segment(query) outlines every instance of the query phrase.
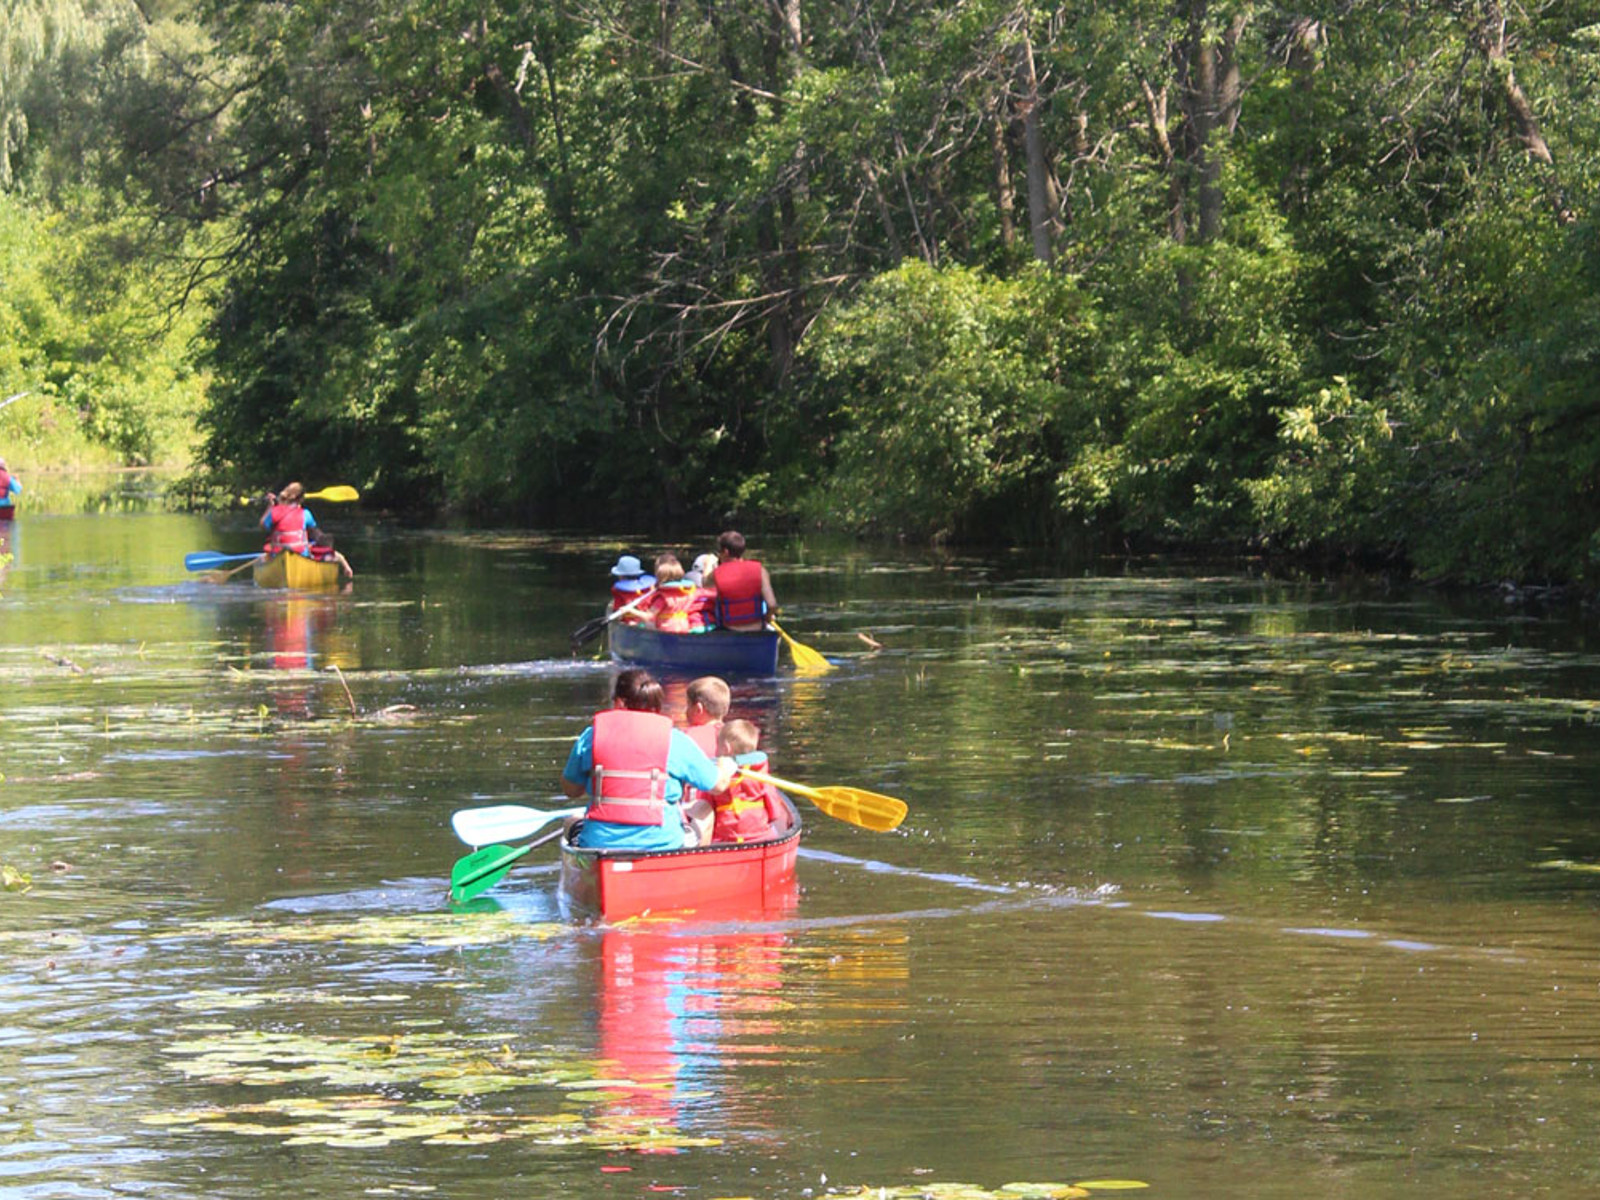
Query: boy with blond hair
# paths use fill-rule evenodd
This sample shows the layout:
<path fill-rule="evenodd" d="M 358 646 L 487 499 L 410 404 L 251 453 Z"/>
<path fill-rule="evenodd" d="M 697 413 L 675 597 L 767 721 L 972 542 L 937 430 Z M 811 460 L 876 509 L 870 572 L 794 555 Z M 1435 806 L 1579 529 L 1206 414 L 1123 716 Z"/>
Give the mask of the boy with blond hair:
<path fill-rule="evenodd" d="M 721 677 L 704 676 L 692 680 L 686 687 L 686 734 L 710 757 L 715 757 L 720 730 L 731 705 L 731 688 Z M 699 844 L 705 844 L 711 838 L 714 815 L 713 807 L 707 794 L 697 792 L 685 798 L 684 815 Z"/>
<path fill-rule="evenodd" d="M 714 811 L 709 840 L 716 842 L 748 842 L 772 837 L 772 805 L 781 803 L 771 792 L 770 785 L 737 774 L 725 790 L 706 795 Z M 735 765 L 762 772 L 768 771 L 768 756 L 759 749 L 760 729 L 748 720 L 736 719 L 723 722 L 718 738 L 717 756 L 732 759 Z"/>
<path fill-rule="evenodd" d="M 717 734 L 731 706 L 731 688 L 724 679 L 714 676 L 703 676 L 695 679 L 688 684 L 685 695 L 687 704 L 685 717 L 691 738 L 709 755 L 714 755 Z"/>

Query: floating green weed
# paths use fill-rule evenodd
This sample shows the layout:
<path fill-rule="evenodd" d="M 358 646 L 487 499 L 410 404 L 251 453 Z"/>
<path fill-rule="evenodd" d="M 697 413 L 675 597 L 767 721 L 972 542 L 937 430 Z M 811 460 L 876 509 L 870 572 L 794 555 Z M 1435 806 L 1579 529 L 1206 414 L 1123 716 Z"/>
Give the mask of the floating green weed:
<path fill-rule="evenodd" d="M 992 1190 L 970 1183 L 941 1182 L 890 1187 L 867 1185 L 855 1190 L 838 1191 L 832 1194 L 848 1196 L 871 1197 L 877 1200 L 1080 1200 L 1098 1191 L 1115 1191 L 1144 1189 L 1150 1186 L 1142 1181 L 1106 1179 L 1085 1181 L 1074 1184 L 1043 1182 L 1013 1182 Z"/>
<path fill-rule="evenodd" d="M 32 876 L 20 871 L 8 864 L 0 865 L 0 888 L 6 891 L 24 893 L 30 891 L 32 887 Z"/>
<path fill-rule="evenodd" d="M 404 915 L 370 915 L 352 919 L 299 921 L 290 923 L 229 919 L 206 920 L 176 927 L 165 936 L 219 939 L 236 947 L 339 942 L 368 946 L 426 946 L 437 947 L 478 946 L 521 940 L 544 940 L 569 931 L 570 927 L 556 922 L 528 923 L 503 912 L 423 913 Z"/>
<path fill-rule="evenodd" d="M 1118 1191 L 1147 1188 L 1147 1184 L 1141 1181 L 1108 1179 L 1081 1182 L 1076 1184 L 1041 1182 L 1014 1182 L 992 1189 L 969 1183 L 941 1182 L 895 1186 L 866 1185 L 853 1190 L 832 1190 L 830 1194 L 885 1200 L 1082 1200 L 1097 1191 Z"/>
<path fill-rule="evenodd" d="M 517 1051 L 503 1034 L 389 1033 L 343 1037 L 245 1028 L 211 1022 L 181 1030 L 191 1035 L 165 1048 L 176 1070 L 189 1079 L 221 1087 L 294 1088 L 297 1094 L 256 1102 L 198 1107 L 143 1117 L 146 1125 L 278 1139 L 286 1146 L 319 1145 L 338 1148 L 378 1148 L 400 1141 L 465 1145 L 517 1140 L 615 1150 L 669 1152 L 721 1144 L 721 1139 L 683 1135 L 654 1117 L 627 1111 L 628 1101 L 644 1092 L 670 1090 L 670 1086 L 600 1076 L 595 1062 L 543 1047 Z M 348 1002 L 326 993 L 295 993 L 278 999 Z M 501 1106 L 490 1112 L 480 1102 L 493 1095 Z M 331 1089 L 328 1095 L 309 1094 L 316 1087 Z M 265 1002 L 269 993 L 250 997 Z"/>

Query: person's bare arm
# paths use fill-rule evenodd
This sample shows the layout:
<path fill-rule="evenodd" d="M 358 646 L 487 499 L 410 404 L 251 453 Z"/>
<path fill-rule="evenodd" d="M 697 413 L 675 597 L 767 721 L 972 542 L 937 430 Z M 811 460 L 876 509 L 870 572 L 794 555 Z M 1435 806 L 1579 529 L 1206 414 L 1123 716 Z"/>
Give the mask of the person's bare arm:
<path fill-rule="evenodd" d="M 577 799 L 586 796 L 586 790 L 582 785 L 575 783 L 563 776 L 560 781 L 563 793 L 570 799 Z"/>
<path fill-rule="evenodd" d="M 764 564 L 761 570 L 761 591 L 763 600 L 769 612 L 776 612 L 778 607 L 772 587 L 769 574 Z"/>

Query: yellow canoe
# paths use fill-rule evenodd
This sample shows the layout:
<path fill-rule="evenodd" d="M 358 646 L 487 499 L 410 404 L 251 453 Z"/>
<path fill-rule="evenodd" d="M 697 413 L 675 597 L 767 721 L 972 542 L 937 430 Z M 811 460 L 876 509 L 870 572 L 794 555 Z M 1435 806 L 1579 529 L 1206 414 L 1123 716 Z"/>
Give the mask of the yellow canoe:
<path fill-rule="evenodd" d="M 298 553 L 281 552 L 253 565 L 252 572 L 255 585 L 262 588 L 312 590 L 336 588 L 340 582 L 340 568 L 336 562 L 314 560 Z"/>

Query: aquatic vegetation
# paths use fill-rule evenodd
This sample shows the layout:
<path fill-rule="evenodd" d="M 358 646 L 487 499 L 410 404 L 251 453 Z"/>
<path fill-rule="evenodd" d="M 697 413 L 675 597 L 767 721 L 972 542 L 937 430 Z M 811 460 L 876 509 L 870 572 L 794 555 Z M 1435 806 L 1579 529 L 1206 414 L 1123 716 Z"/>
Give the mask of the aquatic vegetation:
<path fill-rule="evenodd" d="M 1086 1181 L 1073 1184 L 1045 1182 L 1014 1182 L 992 1189 L 969 1183 L 943 1182 L 894 1186 L 865 1185 L 857 1189 L 845 1190 L 830 1189 L 829 1194 L 875 1200 L 1083 1200 L 1097 1192 L 1105 1192 L 1144 1189 L 1150 1186 L 1142 1181 L 1105 1179 Z"/>
<path fill-rule="evenodd" d="M 654 1091 L 671 1091 L 670 1082 L 619 1078 L 615 1065 L 567 1050 L 519 1045 L 515 1035 L 499 1031 L 460 1033 L 418 1022 L 397 1030 L 392 1014 L 417 1000 L 408 992 L 310 988 L 243 991 L 205 990 L 184 999 L 180 1008 L 214 1018 L 184 1025 L 164 1051 L 175 1071 L 189 1080 L 222 1088 L 287 1091 L 291 1094 L 233 1104 L 204 1105 L 143 1117 L 147 1126 L 280 1139 L 283 1144 L 373 1149 L 399 1141 L 463 1145 L 517 1140 L 661 1154 L 719 1144 L 722 1139 L 684 1134 L 654 1115 L 631 1112 L 629 1100 Z M 325 944 L 446 948 L 544 939 L 570 930 L 565 925 L 528 923 L 501 912 L 428 913 L 298 921 L 204 920 L 163 929 L 161 939 L 205 939 L 236 948 Z M 360 1031 L 331 1033 L 238 1024 L 239 1014 L 260 1013 L 264 1020 L 281 1021 L 285 1010 L 374 1011 L 385 1032 Z"/>
<path fill-rule="evenodd" d="M 310 920 L 292 923 L 234 919 L 212 919 L 179 926 L 164 932 L 165 937 L 211 937 L 236 946 L 258 946 L 339 942 L 364 946 L 418 946 L 437 947 L 480 946 L 519 940 L 542 940 L 566 933 L 570 927 L 557 923 L 529 923 L 504 912 L 473 912 L 455 913 L 422 913 L 398 915 L 369 915 L 343 920 Z"/>
<path fill-rule="evenodd" d="M 661 1153 L 721 1144 L 721 1139 L 684 1135 L 652 1118 L 611 1107 L 616 1099 L 667 1086 L 604 1076 L 595 1061 L 545 1047 L 517 1050 L 502 1033 L 419 1032 L 329 1036 L 205 1023 L 180 1030 L 191 1035 L 166 1047 L 175 1069 L 189 1079 L 222 1087 L 289 1088 L 296 1093 L 260 1101 L 199 1107 L 143 1116 L 144 1125 L 279 1139 L 286 1146 L 320 1145 L 338 1148 L 375 1148 L 403 1140 L 460 1145 L 522 1140 L 546 1144 Z M 230 998 L 252 1004 L 285 1001 L 346 1004 L 350 998 L 327 993 L 263 994 Z M 501 1107 L 489 1109 L 482 1102 L 496 1096 Z M 308 1094 L 312 1087 L 333 1089 L 328 1095 Z"/>

